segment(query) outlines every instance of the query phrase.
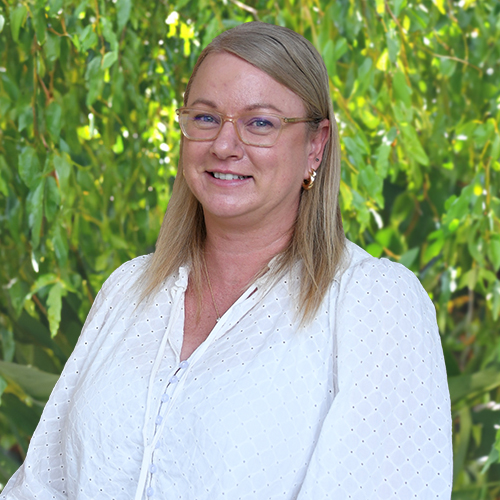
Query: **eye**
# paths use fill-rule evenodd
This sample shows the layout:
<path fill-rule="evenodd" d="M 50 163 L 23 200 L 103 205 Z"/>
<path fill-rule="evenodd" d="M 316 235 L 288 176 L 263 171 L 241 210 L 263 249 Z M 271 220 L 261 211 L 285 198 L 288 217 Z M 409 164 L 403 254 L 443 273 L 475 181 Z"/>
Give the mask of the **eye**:
<path fill-rule="evenodd" d="M 244 128 L 248 133 L 256 135 L 268 135 L 278 133 L 280 129 L 281 125 L 280 119 L 276 117 L 272 116 L 264 115 L 257 115 L 255 116 L 248 116 L 242 120 L 244 125 Z"/>
<path fill-rule="evenodd" d="M 190 118 L 197 126 L 202 127 L 218 126 L 220 123 L 220 118 L 216 115 L 204 112 L 196 111 L 190 114 Z"/>
<path fill-rule="evenodd" d="M 271 129 L 275 126 L 271 120 L 267 117 L 264 117 L 260 116 L 258 117 L 253 117 L 248 120 L 246 124 L 247 129 L 248 128 L 257 128 L 262 129 L 266 128 Z"/>

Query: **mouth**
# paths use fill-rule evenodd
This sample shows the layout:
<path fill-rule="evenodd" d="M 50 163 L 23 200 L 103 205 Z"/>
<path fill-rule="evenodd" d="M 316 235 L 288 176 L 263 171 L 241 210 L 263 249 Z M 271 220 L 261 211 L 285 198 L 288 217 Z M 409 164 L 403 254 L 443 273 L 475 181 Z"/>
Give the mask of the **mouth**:
<path fill-rule="evenodd" d="M 210 172 L 210 173 L 214 178 L 224 180 L 243 180 L 248 178 L 251 176 L 245 176 L 227 173 L 215 172 Z"/>

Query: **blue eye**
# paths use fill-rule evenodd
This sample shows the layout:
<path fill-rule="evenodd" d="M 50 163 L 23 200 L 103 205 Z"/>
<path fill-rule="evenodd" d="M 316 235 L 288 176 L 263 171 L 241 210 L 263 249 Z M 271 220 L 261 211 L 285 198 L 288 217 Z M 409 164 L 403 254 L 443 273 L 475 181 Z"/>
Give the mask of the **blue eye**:
<path fill-rule="evenodd" d="M 219 116 L 198 110 L 192 110 L 189 114 L 189 122 L 193 125 L 200 129 L 210 129 L 219 128 L 221 121 Z"/>
<path fill-rule="evenodd" d="M 268 119 L 264 117 L 255 117 L 248 121 L 246 125 L 247 127 L 256 128 L 273 128 L 274 124 Z"/>
<path fill-rule="evenodd" d="M 218 123 L 218 120 L 216 116 L 208 114 L 203 114 L 199 113 L 192 117 L 194 121 L 206 123 Z"/>

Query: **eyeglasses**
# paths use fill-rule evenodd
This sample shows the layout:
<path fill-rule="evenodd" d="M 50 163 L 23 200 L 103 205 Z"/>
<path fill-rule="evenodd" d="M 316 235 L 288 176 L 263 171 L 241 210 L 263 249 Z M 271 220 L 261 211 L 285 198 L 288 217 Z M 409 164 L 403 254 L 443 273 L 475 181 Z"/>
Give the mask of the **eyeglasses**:
<path fill-rule="evenodd" d="M 277 141 L 281 133 L 284 124 L 288 124 L 316 121 L 310 118 L 290 118 L 272 114 L 251 112 L 234 117 L 229 117 L 218 112 L 201 109 L 183 107 L 176 110 L 182 132 L 187 139 L 194 141 L 211 141 L 217 138 L 225 122 L 232 122 L 239 138 L 244 144 L 261 147 L 272 147 Z"/>

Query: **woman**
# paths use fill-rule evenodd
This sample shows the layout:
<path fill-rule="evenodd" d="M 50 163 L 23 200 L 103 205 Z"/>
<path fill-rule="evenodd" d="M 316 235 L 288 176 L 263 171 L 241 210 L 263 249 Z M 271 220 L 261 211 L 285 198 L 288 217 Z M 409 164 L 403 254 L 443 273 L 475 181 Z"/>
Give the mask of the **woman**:
<path fill-rule="evenodd" d="M 338 207 L 339 146 L 324 62 L 310 43 L 290 30 L 262 23 L 248 23 L 221 34 L 203 51 L 187 87 L 184 106 L 177 112 L 183 134 L 179 172 L 154 255 L 135 259 L 113 273 L 96 299 L 79 341 L 47 405 L 24 464 L 7 485 L 2 499 L 112 498 L 253 499 L 429 499 L 450 497 L 451 479 L 450 410 L 445 369 L 432 304 L 416 278 L 402 266 L 372 257 L 344 238 Z"/>

